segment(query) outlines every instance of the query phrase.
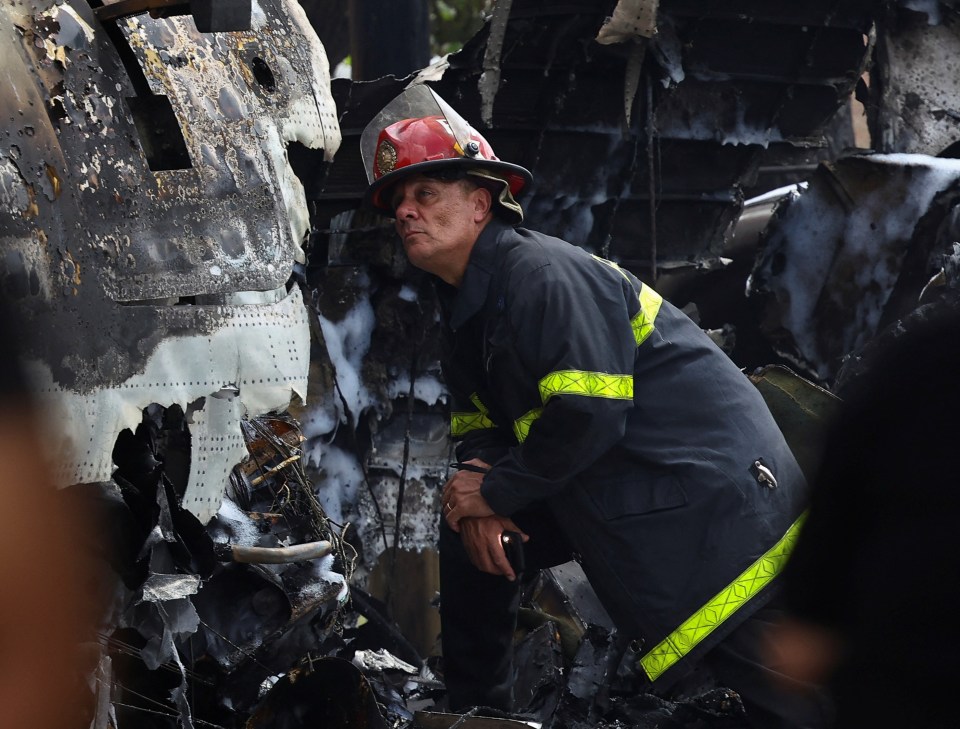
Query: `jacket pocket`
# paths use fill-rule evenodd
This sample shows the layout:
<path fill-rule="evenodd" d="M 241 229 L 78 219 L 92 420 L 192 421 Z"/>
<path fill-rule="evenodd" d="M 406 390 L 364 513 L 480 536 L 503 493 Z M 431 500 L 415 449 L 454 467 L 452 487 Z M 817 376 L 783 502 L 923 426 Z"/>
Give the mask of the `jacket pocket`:
<path fill-rule="evenodd" d="M 677 477 L 671 473 L 654 477 L 632 477 L 606 481 L 589 486 L 587 490 L 602 517 L 608 520 L 651 513 L 680 507 L 687 504 L 687 497 Z"/>

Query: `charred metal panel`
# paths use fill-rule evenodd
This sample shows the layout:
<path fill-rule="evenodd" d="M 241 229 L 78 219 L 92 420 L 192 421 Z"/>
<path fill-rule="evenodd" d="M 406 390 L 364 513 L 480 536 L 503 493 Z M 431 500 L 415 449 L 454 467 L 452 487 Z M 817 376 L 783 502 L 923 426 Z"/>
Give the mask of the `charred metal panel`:
<path fill-rule="evenodd" d="M 265 3 L 249 33 L 200 34 L 190 18 L 155 19 L 142 15 L 115 21 L 121 33 L 108 35 L 84 2 L 52 9 L 21 31 L 8 28 L 5 66 L 24 66 L 10 91 L 7 135 L 33 134 L 32 143 L 20 145 L 16 164 L 25 179 L 43 182 L 48 200 L 58 202 L 56 212 L 47 206 L 38 209 L 35 226 L 53 237 L 68 237 L 81 270 L 114 301 L 132 301 L 277 288 L 285 283 L 308 223 L 298 184 L 286 163 L 284 144 L 295 141 L 333 153 L 338 145 L 336 118 L 326 95 L 327 80 L 320 44 L 308 42 L 306 21 L 296 4 Z M 147 141 L 129 109 L 141 103 L 149 113 L 159 99 L 169 100 L 190 159 L 186 169 L 150 170 L 142 151 Z M 114 265 L 91 265 L 90 255 L 98 255 Z M 148 88 L 139 88 L 136 71 L 141 70 Z M 28 81 L 32 68 L 41 83 Z"/>
<path fill-rule="evenodd" d="M 298 3 L 288 0 L 253 2 L 250 31 L 200 34 L 190 16 L 155 18 L 145 14 L 100 22 L 90 4 L 79 0 L 60 4 L 5 4 L 0 10 L 3 125 L 0 130 L 0 296 L 18 309 L 24 322 L 24 349 L 55 422 L 60 483 L 107 480 L 111 470 L 110 453 L 118 432 L 137 423 L 141 409 L 150 403 L 192 405 L 196 451 L 185 503 L 205 520 L 216 511 L 229 469 L 243 455 L 238 419 L 288 405 L 292 393 L 305 395 L 309 353 L 307 315 L 298 291 L 287 287 L 310 222 L 302 187 L 286 158 L 289 143 L 317 149 L 331 160 L 340 140 L 324 51 Z"/>
<path fill-rule="evenodd" d="M 424 544 L 431 544 L 436 538 L 442 484 L 447 480 L 452 451 L 449 435 L 449 419 L 442 413 L 416 412 L 407 417 L 406 413 L 399 411 L 379 425 L 378 431 L 371 436 L 371 445 L 366 465 L 372 493 L 362 495 L 358 506 L 362 519 L 357 529 L 368 542 L 377 542 L 379 534 L 367 532 L 378 527 L 377 514 L 401 515 L 400 523 L 385 523 L 387 540 L 405 549 L 417 549 Z M 375 496 L 378 504 L 369 501 Z"/>
<path fill-rule="evenodd" d="M 879 28 L 876 63 L 871 74 L 871 128 L 875 148 L 885 152 L 903 152 L 938 155 L 945 152 L 950 156 L 960 156 L 956 146 L 960 139 L 960 25 L 955 8 L 941 14 L 938 3 L 902 3 L 899 8 L 891 8 Z"/>
<path fill-rule="evenodd" d="M 915 155 L 878 156 L 845 158 L 820 167 L 807 192 L 791 200 L 778 213 L 748 286 L 750 295 L 764 306 L 763 328 L 780 353 L 822 381 L 830 383 L 845 356 L 861 347 L 881 329 L 915 307 L 925 284 L 943 265 L 943 257 L 951 252 L 955 231 L 955 207 L 960 194 L 960 162 Z"/>
<path fill-rule="evenodd" d="M 285 407 L 293 392 L 305 398 L 309 348 L 307 315 L 298 289 L 273 305 L 177 307 L 155 310 L 157 328 L 170 333 L 156 345 L 139 371 L 112 388 L 106 385 L 82 393 L 59 386 L 48 364 L 34 361 L 31 367 L 38 392 L 44 399 L 46 412 L 56 428 L 55 447 L 57 479 L 62 485 L 107 480 L 113 468 L 112 449 L 118 433 L 139 423 L 142 409 L 153 402 L 190 404 L 193 449 L 190 484 L 183 503 L 205 522 L 216 512 L 231 469 L 244 455 L 244 445 L 238 424 L 245 413 L 259 413 Z"/>

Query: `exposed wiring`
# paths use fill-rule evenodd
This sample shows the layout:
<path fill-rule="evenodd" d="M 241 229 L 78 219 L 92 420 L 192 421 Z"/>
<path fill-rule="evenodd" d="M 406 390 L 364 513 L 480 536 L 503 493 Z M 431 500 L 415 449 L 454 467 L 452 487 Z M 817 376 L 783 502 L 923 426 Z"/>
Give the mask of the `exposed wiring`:
<path fill-rule="evenodd" d="M 141 712 L 159 715 L 178 720 L 182 719 L 181 715 L 177 713 L 169 713 L 175 708 L 163 702 L 133 690 L 118 681 L 113 686 L 127 693 L 168 711 L 161 711 L 118 701 L 111 701 L 112 705 L 136 710 Z M 192 724 L 212 727 L 215 729 L 228 729 L 220 725 L 191 717 Z M 112 688 L 109 684 L 99 677 L 95 679 L 108 690 Z"/>
<path fill-rule="evenodd" d="M 213 628 L 207 623 L 202 620 L 198 619 L 199 624 L 205 628 L 210 632 L 241 653 L 258 666 L 268 672 L 272 670 L 267 666 L 259 662 L 254 655 L 250 653 Z"/>

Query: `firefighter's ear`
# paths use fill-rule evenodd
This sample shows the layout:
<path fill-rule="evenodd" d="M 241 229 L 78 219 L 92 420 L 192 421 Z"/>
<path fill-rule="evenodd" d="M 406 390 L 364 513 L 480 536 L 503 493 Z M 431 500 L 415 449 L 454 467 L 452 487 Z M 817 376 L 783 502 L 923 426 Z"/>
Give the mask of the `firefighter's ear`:
<path fill-rule="evenodd" d="M 481 222 L 490 214 L 492 207 L 492 194 L 487 188 L 481 185 L 476 187 L 472 194 L 474 207 L 474 218 L 475 222 Z"/>

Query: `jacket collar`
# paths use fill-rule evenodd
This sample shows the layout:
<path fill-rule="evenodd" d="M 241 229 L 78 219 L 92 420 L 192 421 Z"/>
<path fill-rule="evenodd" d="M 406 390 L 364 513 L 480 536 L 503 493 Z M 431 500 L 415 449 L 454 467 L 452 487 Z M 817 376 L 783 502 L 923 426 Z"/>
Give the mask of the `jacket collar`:
<path fill-rule="evenodd" d="M 449 326 L 454 332 L 465 323 L 481 309 L 486 301 L 491 280 L 495 273 L 496 255 L 500 234 L 512 226 L 495 219 L 489 222 L 481 232 L 471 252 L 461 285 L 452 296 Z"/>

